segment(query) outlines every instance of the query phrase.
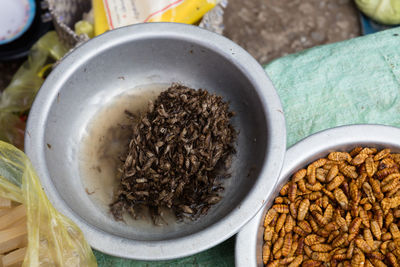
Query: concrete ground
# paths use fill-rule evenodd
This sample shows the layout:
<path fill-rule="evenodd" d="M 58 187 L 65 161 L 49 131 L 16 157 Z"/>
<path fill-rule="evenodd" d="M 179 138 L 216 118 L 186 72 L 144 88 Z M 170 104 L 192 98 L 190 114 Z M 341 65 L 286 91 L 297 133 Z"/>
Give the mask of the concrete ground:
<path fill-rule="evenodd" d="M 252 54 L 260 63 L 264 64 L 276 58 L 289 54 L 301 51 L 314 46 L 346 40 L 360 35 L 360 26 L 358 18 L 358 13 L 352 0 L 249 0 L 245 1 L 237 0 L 230 0 L 224 18 L 225 28 L 225 35 L 240 45 Z"/>

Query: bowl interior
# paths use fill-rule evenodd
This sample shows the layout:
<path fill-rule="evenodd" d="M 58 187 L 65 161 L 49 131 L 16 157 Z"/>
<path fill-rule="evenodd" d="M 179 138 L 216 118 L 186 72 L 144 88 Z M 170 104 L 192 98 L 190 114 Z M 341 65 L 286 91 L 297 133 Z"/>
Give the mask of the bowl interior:
<path fill-rule="evenodd" d="M 381 139 L 376 135 L 377 140 L 371 141 L 346 141 L 340 144 L 334 144 L 339 141 L 332 141 L 332 138 L 340 137 L 344 134 L 352 133 L 352 130 L 356 130 L 354 139 L 357 139 L 357 135 L 360 139 L 364 138 L 356 133 L 362 130 L 363 125 L 356 126 L 340 127 L 325 131 L 320 134 L 318 133 L 310 137 L 316 141 L 317 137 L 319 141 L 327 141 L 324 143 L 316 144 L 314 141 L 315 146 L 305 140 L 287 151 L 287 159 L 285 159 L 285 163 L 274 193 L 268 200 L 265 207 L 254 219 L 256 222 L 256 242 L 251 246 L 255 246 L 255 254 L 247 256 L 253 257 L 250 261 L 254 263 L 254 256 L 256 260 L 256 265 L 252 264 L 248 266 L 263 266 L 262 253 L 262 247 L 264 243 L 263 235 L 264 233 L 264 228 L 263 224 L 265 215 L 272 205 L 274 200 L 279 194 L 280 189 L 290 180 L 292 175 L 298 170 L 305 167 L 314 161 L 322 157 L 326 157 L 330 152 L 339 151 L 350 152 L 355 146 L 374 147 L 378 149 L 390 148 L 393 153 L 400 153 L 400 144 L 397 139 L 388 138 L 387 140 Z M 368 135 L 368 128 L 374 130 L 370 133 L 373 137 L 377 130 L 387 130 L 386 135 L 391 135 L 390 131 L 394 129 L 394 128 L 379 125 L 377 129 L 372 129 L 377 126 L 367 126 L 365 134 Z M 336 131 L 339 130 L 339 136 L 335 136 L 335 134 L 330 135 L 329 131 Z M 240 260 L 243 260 L 243 255 L 239 255 Z M 400 130 L 396 129 L 398 135 L 400 134 Z M 303 151 L 307 146 L 309 151 Z M 294 160 L 297 156 L 298 160 Z M 252 248 L 250 252 L 254 251 Z M 246 236 L 240 236 L 244 238 Z M 238 250 L 236 253 L 240 253 Z M 381 129 L 380 127 L 385 127 Z"/>
<path fill-rule="evenodd" d="M 269 142 L 269 128 L 266 114 L 253 82 L 242 67 L 237 65 L 215 47 L 193 42 L 190 38 L 176 38 L 172 36 L 161 36 L 155 37 L 150 35 L 139 39 L 99 47 L 95 54 L 90 54 L 82 64 L 72 64 L 63 75 L 62 81 L 57 84 L 57 93 L 50 100 L 52 104 L 47 115 L 44 132 L 44 151 L 46 167 L 51 180 L 62 199 L 75 215 L 104 232 L 130 239 L 151 241 L 173 239 L 197 233 L 222 219 L 233 211 L 251 190 L 261 171 L 265 160 Z M 232 122 L 239 134 L 236 146 L 237 152 L 233 160 L 231 171 L 232 177 L 226 180 L 224 197 L 220 203 L 211 208 L 208 214 L 196 221 L 177 224 L 173 222 L 161 227 L 154 227 L 150 221 L 133 221 L 129 223 L 116 222 L 108 212 L 105 202 L 102 208 L 94 199 L 96 194 L 91 195 L 92 188 L 87 189 L 84 183 L 86 173 L 82 172 L 82 149 L 84 143 L 94 137 L 91 133 L 91 122 L 101 114 L 104 118 L 104 122 L 117 127 L 119 118 L 124 116 L 122 110 L 118 118 L 101 112 L 124 94 L 131 94 L 132 104 L 128 103 L 127 109 L 136 109 L 139 105 L 137 100 L 143 98 L 141 103 L 147 99 L 143 97 L 143 88 L 166 86 L 176 82 L 195 88 L 203 88 L 222 96 L 225 100 L 230 102 L 231 109 L 237 113 Z"/>

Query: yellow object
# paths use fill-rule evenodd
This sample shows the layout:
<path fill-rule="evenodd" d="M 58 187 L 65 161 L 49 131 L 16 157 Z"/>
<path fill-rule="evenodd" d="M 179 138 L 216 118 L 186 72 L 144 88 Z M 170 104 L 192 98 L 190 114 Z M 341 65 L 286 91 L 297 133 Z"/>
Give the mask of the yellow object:
<path fill-rule="evenodd" d="M 96 36 L 108 30 L 117 28 L 137 23 L 148 22 L 176 22 L 180 23 L 193 24 L 197 22 L 210 10 L 215 7 L 219 0 L 145 0 L 92 0 L 94 12 L 94 32 Z"/>
<path fill-rule="evenodd" d="M 50 72 L 51 72 L 53 65 L 53 63 L 48 63 L 50 64 L 47 64 L 39 71 L 38 76 L 39 77 L 43 79 L 45 79 Z"/>
<path fill-rule="evenodd" d="M 94 17 L 94 35 L 96 36 L 101 34 L 108 30 L 109 30 L 109 28 L 105 11 L 104 7 L 103 0 L 92 0 L 92 4 Z"/>
<path fill-rule="evenodd" d="M 75 32 L 77 35 L 86 34 L 89 38 L 93 38 L 94 36 L 94 29 L 93 25 L 89 22 L 84 20 L 81 20 L 76 23 L 74 27 L 75 28 Z"/>
<path fill-rule="evenodd" d="M 26 155 L 15 147 L 7 143 L 0 141 L 0 197 L 6 198 L 25 205 L 27 214 L 28 238 L 28 245 L 23 265 L 27 267 L 50 266 L 83 266 L 88 267 L 97 266 L 96 260 L 90 247 L 85 240 L 81 231 L 72 221 L 56 211 L 47 198 L 41 186 L 39 179 Z M 16 254 L 8 254 L 10 257 L 2 260 L 11 263 L 26 251 L 18 251 Z"/>
<path fill-rule="evenodd" d="M 148 22 L 176 22 L 180 23 L 193 24 L 197 22 L 209 11 L 214 8 L 217 2 L 216 1 L 202 0 L 188 0 L 183 2 L 175 8 L 169 9 L 165 12 L 161 13 L 158 15 L 151 18 Z"/>

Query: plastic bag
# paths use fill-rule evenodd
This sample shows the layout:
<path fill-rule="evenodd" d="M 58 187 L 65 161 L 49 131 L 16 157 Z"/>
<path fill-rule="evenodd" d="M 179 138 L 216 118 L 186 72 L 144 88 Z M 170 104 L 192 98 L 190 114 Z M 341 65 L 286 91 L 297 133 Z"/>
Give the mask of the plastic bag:
<path fill-rule="evenodd" d="M 217 5 L 220 0 L 149 0 L 145 1 L 139 0 L 92 0 L 94 12 L 94 27 L 95 35 L 98 35 L 108 30 L 137 23 L 148 22 L 173 22 L 193 24 L 199 21 L 203 16 L 206 13 Z"/>
<path fill-rule="evenodd" d="M 0 100 L 0 140 L 15 144 L 18 148 L 23 149 L 23 144 L 25 124 L 24 118 L 20 116 L 26 115 L 30 108 L 37 92 L 44 81 L 40 75 L 41 71 L 46 64 L 54 62 L 62 57 L 67 51 L 61 44 L 58 39 L 57 35 L 54 31 L 46 34 L 32 47 L 28 58 L 17 71 L 8 87 L 2 92 Z"/>
<path fill-rule="evenodd" d="M 85 240 L 83 235 L 79 228 L 70 220 L 56 211 L 47 198 L 42 188 L 38 177 L 26 155 L 15 147 L 7 143 L 0 141 L 0 197 L 7 198 L 17 202 L 25 204 L 27 211 L 28 237 L 28 247 L 23 266 L 32 267 L 39 266 L 84 266 L 86 267 L 97 266 L 96 260 L 90 247 Z"/>

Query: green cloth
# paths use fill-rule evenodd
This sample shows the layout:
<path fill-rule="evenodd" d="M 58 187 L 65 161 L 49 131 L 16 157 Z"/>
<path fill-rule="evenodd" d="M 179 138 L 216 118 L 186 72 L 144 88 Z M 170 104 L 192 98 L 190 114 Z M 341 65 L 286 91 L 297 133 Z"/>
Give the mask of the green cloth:
<path fill-rule="evenodd" d="M 266 71 L 272 80 L 280 96 L 285 113 L 288 136 L 288 146 L 313 133 L 335 126 L 364 123 L 373 123 L 400 126 L 400 27 L 389 30 L 339 43 L 313 48 L 297 54 L 288 56 L 275 61 L 266 67 Z"/>
<path fill-rule="evenodd" d="M 265 69 L 275 86 L 281 98 L 286 118 L 289 146 L 313 133 L 335 126 L 362 123 L 375 123 L 400 126 L 400 27 L 389 30 L 339 43 L 317 47 L 279 59 L 266 66 Z M 147 262 L 123 260 L 105 255 L 99 252 L 95 253 L 100 266 L 225 266 L 234 266 L 234 237 L 222 244 L 199 254 L 181 259 L 159 262 Z"/>
<path fill-rule="evenodd" d="M 123 259 L 106 255 L 98 251 L 94 251 L 97 260 L 100 267 L 115 267 L 113 266 L 123 267 L 184 267 L 199 266 L 204 267 L 229 267 L 234 266 L 234 248 L 235 240 L 236 239 L 232 238 L 215 247 L 195 255 L 176 260 L 153 262 L 130 260 Z"/>

